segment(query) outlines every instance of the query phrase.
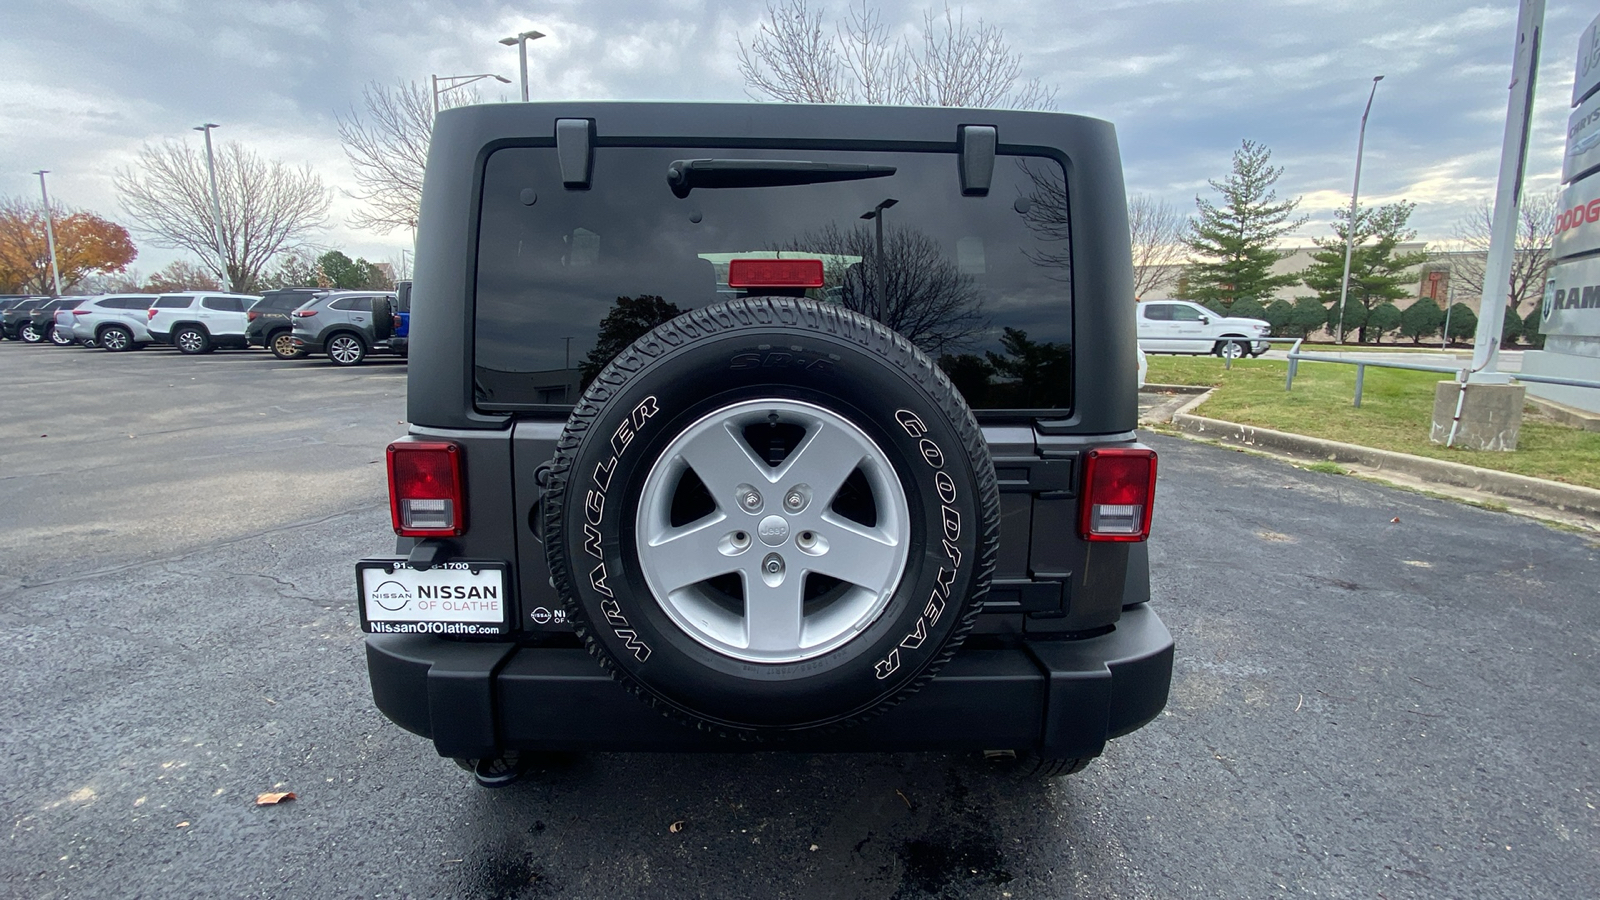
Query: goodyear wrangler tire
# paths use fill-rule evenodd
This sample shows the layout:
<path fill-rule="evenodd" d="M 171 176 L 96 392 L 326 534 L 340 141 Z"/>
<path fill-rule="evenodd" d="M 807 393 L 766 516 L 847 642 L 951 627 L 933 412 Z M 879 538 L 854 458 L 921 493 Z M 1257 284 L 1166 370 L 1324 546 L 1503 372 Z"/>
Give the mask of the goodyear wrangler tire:
<path fill-rule="evenodd" d="M 669 715 L 725 735 L 761 739 L 845 726 L 893 704 L 929 681 L 970 629 L 992 576 L 998 537 L 998 492 L 985 441 L 959 393 L 930 360 L 899 335 L 837 305 L 787 298 L 746 298 L 695 310 L 655 329 L 616 357 L 584 392 L 559 442 L 545 503 L 546 547 L 554 582 L 589 650 L 626 686 Z"/>

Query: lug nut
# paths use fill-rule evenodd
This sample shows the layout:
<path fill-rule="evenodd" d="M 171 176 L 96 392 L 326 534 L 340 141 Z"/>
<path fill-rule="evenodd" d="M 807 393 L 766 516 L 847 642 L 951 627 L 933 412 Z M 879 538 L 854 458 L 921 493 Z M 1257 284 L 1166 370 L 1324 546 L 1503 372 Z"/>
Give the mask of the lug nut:
<path fill-rule="evenodd" d="M 765 564 L 766 571 L 770 574 L 778 574 L 782 569 L 782 565 L 780 561 L 776 559 L 768 559 Z"/>
<path fill-rule="evenodd" d="M 737 489 L 737 503 L 745 510 L 752 513 L 757 512 L 762 508 L 763 502 L 760 494 L 753 488 L 749 486 L 742 486 Z"/>
<path fill-rule="evenodd" d="M 785 510 L 791 514 L 800 512 L 808 506 L 811 498 L 811 490 L 806 484 L 800 484 L 792 487 L 784 494 L 783 505 Z"/>

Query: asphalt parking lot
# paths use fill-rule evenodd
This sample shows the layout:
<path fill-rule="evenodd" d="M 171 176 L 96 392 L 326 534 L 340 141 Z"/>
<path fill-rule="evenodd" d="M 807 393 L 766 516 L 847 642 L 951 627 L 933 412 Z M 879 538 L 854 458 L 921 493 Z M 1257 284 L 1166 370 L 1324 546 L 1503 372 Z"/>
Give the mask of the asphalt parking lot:
<path fill-rule="evenodd" d="M 370 703 L 353 600 L 353 560 L 392 547 L 381 471 L 383 444 L 404 431 L 404 364 L 380 362 L 351 370 L 236 351 L 194 358 L 156 349 L 120 354 L 0 343 L 0 640 L 8 676 L 0 699 L 1 805 L 11 826 L 0 859 L 0 895 L 22 897 L 720 897 L 867 898 L 1204 897 L 1561 898 L 1592 896 L 1600 880 L 1600 678 L 1600 546 L 1592 536 L 1175 438 L 1150 436 L 1162 459 L 1152 546 L 1155 602 L 1179 643 L 1169 710 L 1076 777 L 1042 784 L 999 778 L 976 760 L 935 755 L 583 755 L 492 793 L 380 716 Z M 295 791 L 292 803 L 258 808 L 258 791 Z"/>

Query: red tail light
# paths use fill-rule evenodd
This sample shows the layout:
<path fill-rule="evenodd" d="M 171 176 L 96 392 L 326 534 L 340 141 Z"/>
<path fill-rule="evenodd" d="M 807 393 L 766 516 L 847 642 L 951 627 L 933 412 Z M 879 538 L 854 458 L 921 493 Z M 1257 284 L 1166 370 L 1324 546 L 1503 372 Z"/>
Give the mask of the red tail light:
<path fill-rule="evenodd" d="M 1152 515 L 1157 463 L 1156 452 L 1145 448 L 1097 448 L 1084 453 L 1083 490 L 1080 499 L 1080 533 L 1088 541 L 1143 541 L 1148 538 Z"/>
<path fill-rule="evenodd" d="M 247 321 L 253 322 L 259 318 L 260 314 L 259 312 L 252 310 L 247 312 Z"/>
<path fill-rule="evenodd" d="M 90 310 L 82 309 L 75 309 L 71 311 L 74 316 L 81 316 L 89 314 Z"/>
<path fill-rule="evenodd" d="M 147 310 L 147 320 L 153 320 L 157 313 L 157 311 L 154 307 Z"/>
<path fill-rule="evenodd" d="M 293 312 L 294 317 L 309 317 L 317 314 L 317 310 L 313 309 L 298 309 Z"/>
<path fill-rule="evenodd" d="M 459 446 L 452 442 L 415 442 L 401 441 L 388 445 L 387 453 L 392 522 L 396 534 L 408 537 L 439 537 L 458 536 L 464 532 L 464 504 L 461 453 Z"/>
<path fill-rule="evenodd" d="M 824 269 L 822 259 L 732 259 L 729 264 L 728 284 L 730 288 L 740 289 L 763 288 L 821 288 L 824 280 Z"/>

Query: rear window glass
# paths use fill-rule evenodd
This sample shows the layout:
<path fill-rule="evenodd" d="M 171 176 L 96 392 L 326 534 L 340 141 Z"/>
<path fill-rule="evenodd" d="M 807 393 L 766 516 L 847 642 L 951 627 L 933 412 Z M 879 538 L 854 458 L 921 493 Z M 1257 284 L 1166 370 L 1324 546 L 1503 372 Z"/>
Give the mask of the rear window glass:
<path fill-rule="evenodd" d="M 244 304 L 242 299 L 230 297 L 206 297 L 202 302 L 203 306 L 208 309 L 220 311 L 244 311 Z"/>
<path fill-rule="evenodd" d="M 330 303 L 328 308 L 349 311 L 371 311 L 373 298 L 369 296 L 339 298 Z"/>
<path fill-rule="evenodd" d="M 188 308 L 191 302 L 192 298 L 179 296 L 162 296 L 154 304 L 154 308 L 171 309 L 179 309 Z"/>
<path fill-rule="evenodd" d="M 1069 239 L 1063 169 L 1050 157 L 1001 156 L 997 161 L 987 197 L 961 196 L 955 155 L 946 153 L 609 147 L 596 149 L 591 190 L 565 190 L 553 147 L 497 150 L 486 163 L 479 236 L 474 359 L 478 407 L 508 409 L 570 404 L 614 354 L 662 320 L 740 293 L 728 286 L 729 261 L 741 258 L 822 260 L 824 286 L 805 295 L 872 315 L 911 339 L 942 366 L 975 409 L 1069 409 L 1072 329 Z M 735 188 L 696 188 L 680 200 L 667 185 L 668 164 L 687 159 L 791 160 L 894 168 L 893 174 L 856 180 Z M 882 208 L 882 219 L 862 216 Z"/>
<path fill-rule="evenodd" d="M 101 304 L 106 307 L 118 309 L 148 309 L 153 297 L 121 297 L 111 299 Z"/>
<path fill-rule="evenodd" d="M 251 309 L 262 311 L 287 312 L 298 308 L 313 299 L 314 295 L 309 293 L 295 293 L 269 296 L 256 303 Z"/>

